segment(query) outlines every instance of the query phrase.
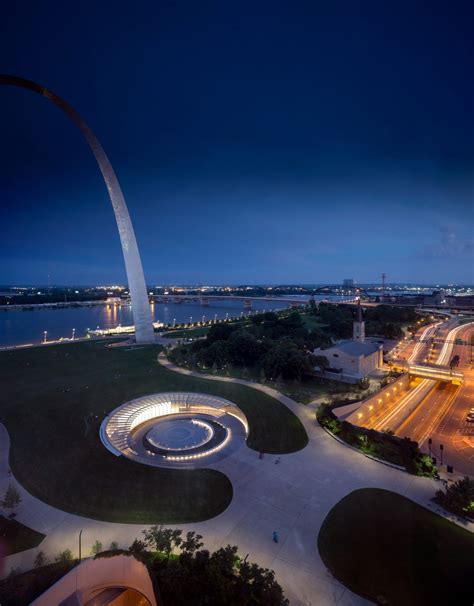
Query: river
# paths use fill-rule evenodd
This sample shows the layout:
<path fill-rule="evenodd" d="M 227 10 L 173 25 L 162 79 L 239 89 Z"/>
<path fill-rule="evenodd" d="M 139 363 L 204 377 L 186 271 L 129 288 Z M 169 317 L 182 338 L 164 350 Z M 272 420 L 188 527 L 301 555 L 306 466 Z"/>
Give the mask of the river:
<path fill-rule="evenodd" d="M 96 305 L 89 307 L 74 307 L 51 309 L 13 310 L 0 312 L 0 346 L 8 346 L 41 343 L 46 335 L 47 341 L 71 337 L 74 329 L 75 338 L 84 337 L 88 330 L 113 328 L 119 325 L 125 326 L 133 324 L 131 309 L 129 305 L 116 306 L 112 305 Z M 167 303 L 155 303 L 151 305 L 154 320 L 168 324 L 188 322 L 207 321 L 216 319 L 235 318 L 250 313 L 243 308 L 243 301 L 210 301 L 209 306 L 201 306 L 199 302 Z M 253 301 L 252 313 L 259 311 L 281 310 L 288 307 L 288 301 Z M 295 296 L 293 300 L 298 300 L 299 296 Z M 340 301 L 341 297 L 333 298 Z"/>

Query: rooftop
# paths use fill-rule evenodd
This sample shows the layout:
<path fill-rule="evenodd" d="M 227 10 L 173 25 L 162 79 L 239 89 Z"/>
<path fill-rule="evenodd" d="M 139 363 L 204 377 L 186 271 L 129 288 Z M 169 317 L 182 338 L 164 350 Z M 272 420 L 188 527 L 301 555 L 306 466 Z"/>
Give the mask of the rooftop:
<path fill-rule="evenodd" d="M 353 341 L 345 341 L 328 348 L 320 351 L 324 353 L 334 350 L 338 350 L 350 355 L 354 356 L 369 355 L 379 350 L 382 346 L 376 343 Z"/>

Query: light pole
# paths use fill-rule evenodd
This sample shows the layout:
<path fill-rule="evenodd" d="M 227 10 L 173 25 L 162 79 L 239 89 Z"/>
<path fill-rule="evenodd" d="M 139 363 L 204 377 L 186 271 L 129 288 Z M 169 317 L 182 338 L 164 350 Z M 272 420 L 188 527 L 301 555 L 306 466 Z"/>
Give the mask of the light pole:
<path fill-rule="evenodd" d="M 81 529 L 79 533 L 79 563 L 81 562 L 82 556 L 82 543 L 81 538 L 82 540 L 82 534 L 83 530 Z"/>
<path fill-rule="evenodd" d="M 72 331 L 72 340 L 75 340 L 75 328 L 73 328 Z"/>
<path fill-rule="evenodd" d="M 214 323 L 218 322 L 217 321 L 217 312 L 214 316 Z"/>
<path fill-rule="evenodd" d="M 176 318 L 174 318 L 173 321 L 173 328 L 175 328 L 176 324 Z"/>
<path fill-rule="evenodd" d="M 46 343 L 47 341 L 47 330 L 44 331 L 44 335 L 43 342 Z"/>
<path fill-rule="evenodd" d="M 202 324 L 206 323 L 205 322 L 205 315 L 203 315 L 202 318 Z"/>

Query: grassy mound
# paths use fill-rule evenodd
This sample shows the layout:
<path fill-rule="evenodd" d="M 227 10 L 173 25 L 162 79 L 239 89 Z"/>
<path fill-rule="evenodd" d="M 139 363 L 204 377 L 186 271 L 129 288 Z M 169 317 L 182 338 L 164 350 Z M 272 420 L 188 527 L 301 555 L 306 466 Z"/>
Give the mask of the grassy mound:
<path fill-rule="evenodd" d="M 10 555 L 36 547 L 42 542 L 46 535 L 33 530 L 13 519 L 10 519 L 0 516 L 0 552 L 5 556 Z"/>
<path fill-rule="evenodd" d="M 343 499 L 330 511 L 321 528 L 318 539 L 319 552 L 326 566 L 336 578 L 351 590 L 376 603 L 410 606 L 436 605 L 441 604 L 472 605 L 474 593 L 474 578 L 472 574 L 472 563 L 474 559 L 474 535 L 406 498 L 389 491 L 378 489 L 362 489 L 353 492 Z"/>
<path fill-rule="evenodd" d="M 136 523 L 181 523 L 205 520 L 218 514 L 228 506 L 232 498 L 232 486 L 226 476 L 215 470 L 178 470 L 151 468 L 111 454 L 102 445 L 99 438 L 99 426 L 105 414 L 123 402 L 147 394 L 163 391 L 195 391 L 213 394 L 230 399 L 242 408 L 247 415 L 250 427 L 249 447 L 268 452 L 290 452 L 306 445 L 307 436 L 299 420 L 284 406 L 272 398 L 246 387 L 187 377 L 167 370 L 157 363 L 158 348 L 151 346 L 132 349 L 105 347 L 103 343 L 88 342 L 75 344 L 0 353 L 0 415 L 11 436 L 10 464 L 15 475 L 28 490 L 40 499 L 66 511 L 102 520 Z"/>

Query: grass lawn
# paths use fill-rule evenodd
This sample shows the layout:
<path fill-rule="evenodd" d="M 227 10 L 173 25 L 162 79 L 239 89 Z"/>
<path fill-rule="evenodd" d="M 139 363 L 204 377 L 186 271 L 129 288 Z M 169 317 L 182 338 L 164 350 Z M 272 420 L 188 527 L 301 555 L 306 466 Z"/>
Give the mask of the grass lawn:
<path fill-rule="evenodd" d="M 351 590 L 378 604 L 388 604 L 408 606 L 441 605 L 471 606 L 474 599 L 474 576 L 471 571 L 474 560 L 474 535 L 406 498 L 389 491 L 378 489 L 361 489 L 353 492 L 339 502 L 330 512 L 322 525 L 318 539 L 319 552 L 325 564 L 334 576 Z"/>
<path fill-rule="evenodd" d="M 26 526 L 12 519 L 6 518 L 0 515 L 0 553 L 7 555 L 13 554 L 36 547 L 42 542 L 46 535 L 33 530 Z"/>
<path fill-rule="evenodd" d="M 40 499 L 66 511 L 102 520 L 136 523 L 180 523 L 204 520 L 219 514 L 228 506 L 232 498 L 232 486 L 226 475 L 214 470 L 179 470 L 152 468 L 112 454 L 99 442 L 99 427 L 105 413 L 126 401 L 147 394 L 163 391 L 192 391 L 209 393 L 229 399 L 241 407 L 247 415 L 250 427 L 248 445 L 258 451 L 281 453 L 296 451 L 307 444 L 307 435 L 300 421 L 282 404 L 270 397 L 244 386 L 221 383 L 185 376 L 167 370 L 156 362 L 159 348 L 152 346 L 136 348 L 108 348 L 98 341 L 73 344 L 0 352 L 0 419 L 5 423 L 11 438 L 10 465 L 15 475 L 25 488 Z"/>

